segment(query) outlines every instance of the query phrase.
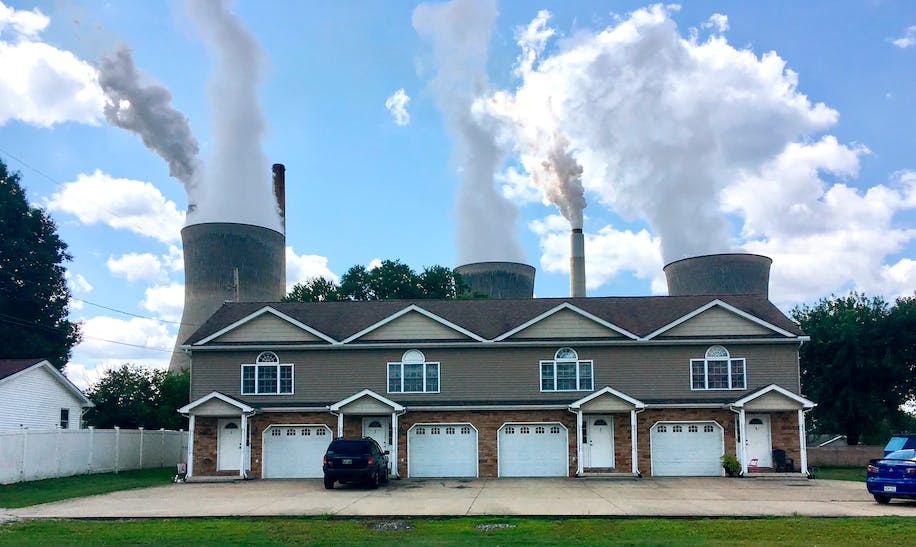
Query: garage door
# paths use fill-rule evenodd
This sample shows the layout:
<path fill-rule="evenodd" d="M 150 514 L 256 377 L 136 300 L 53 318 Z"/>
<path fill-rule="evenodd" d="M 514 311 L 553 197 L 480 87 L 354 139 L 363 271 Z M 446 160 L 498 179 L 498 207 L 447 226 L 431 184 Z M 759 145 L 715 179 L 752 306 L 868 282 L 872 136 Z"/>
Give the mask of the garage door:
<path fill-rule="evenodd" d="M 499 467 L 499 477 L 529 477 L 568 476 L 568 437 L 567 430 L 561 423 L 515 423 L 503 425 L 498 431 Z"/>
<path fill-rule="evenodd" d="M 439 424 L 416 424 L 408 432 L 408 473 L 410 477 L 477 477 L 477 430 L 468 423 L 441 423 Z"/>
<path fill-rule="evenodd" d="M 720 459 L 724 449 L 722 428 L 716 422 L 664 422 L 653 425 L 650 433 L 652 476 L 720 476 L 723 472 Z"/>
<path fill-rule="evenodd" d="M 331 431 L 327 426 L 319 425 L 282 426 L 272 425 L 265 429 L 263 436 L 263 478 L 318 478 L 323 476 L 322 459 L 332 439 Z"/>

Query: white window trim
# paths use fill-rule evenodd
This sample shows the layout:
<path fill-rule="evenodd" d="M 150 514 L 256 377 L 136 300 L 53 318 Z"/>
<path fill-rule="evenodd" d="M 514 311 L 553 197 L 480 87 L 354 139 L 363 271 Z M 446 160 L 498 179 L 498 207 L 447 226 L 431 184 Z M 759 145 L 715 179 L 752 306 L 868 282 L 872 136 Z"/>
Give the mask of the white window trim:
<path fill-rule="evenodd" d="M 441 366 L 440 362 L 430 362 L 426 361 L 422 362 L 388 362 L 386 366 L 386 393 L 408 394 L 427 393 L 440 393 L 442 387 Z M 423 389 L 420 391 L 404 391 L 404 364 L 411 365 L 423 364 L 423 372 L 422 376 L 423 384 Z M 433 365 L 437 366 L 438 389 L 434 391 L 427 389 L 427 366 Z M 390 366 L 395 365 L 400 366 L 400 391 L 390 391 Z"/>
<path fill-rule="evenodd" d="M 689 383 L 691 391 L 741 391 L 747 389 L 747 381 L 746 358 L 734 358 L 729 355 L 728 357 L 711 359 L 713 361 L 727 361 L 727 369 L 728 387 L 720 388 L 709 388 L 708 367 L 710 359 L 690 359 L 689 370 Z M 744 380 L 744 385 L 739 387 L 734 386 L 732 380 L 732 363 L 740 361 Z M 694 363 L 703 363 L 703 373 L 704 387 L 694 387 Z"/>
<path fill-rule="evenodd" d="M 580 359 L 574 360 L 560 360 L 554 359 L 552 360 L 541 360 L 538 367 L 539 373 L 539 388 L 541 392 L 567 392 L 590 391 L 594 390 L 594 364 L 593 360 L 584 360 Z M 576 389 L 557 389 L 557 363 L 564 364 L 576 364 Z M 554 389 L 544 389 L 543 382 L 543 365 L 552 365 L 554 373 L 553 376 L 553 383 Z M 591 387 L 587 388 L 583 388 L 580 384 L 581 380 L 580 369 L 580 364 L 590 364 L 590 372 Z"/>
<path fill-rule="evenodd" d="M 290 363 L 245 363 L 240 366 L 240 392 L 242 395 L 285 396 L 295 394 L 295 366 Z M 258 392 L 258 367 L 272 367 L 277 368 L 276 385 L 276 392 Z M 291 375 L 291 390 L 288 392 L 280 392 L 280 367 L 290 367 Z M 255 368 L 255 382 L 254 391 L 248 393 L 244 389 L 244 368 L 250 366 Z"/>

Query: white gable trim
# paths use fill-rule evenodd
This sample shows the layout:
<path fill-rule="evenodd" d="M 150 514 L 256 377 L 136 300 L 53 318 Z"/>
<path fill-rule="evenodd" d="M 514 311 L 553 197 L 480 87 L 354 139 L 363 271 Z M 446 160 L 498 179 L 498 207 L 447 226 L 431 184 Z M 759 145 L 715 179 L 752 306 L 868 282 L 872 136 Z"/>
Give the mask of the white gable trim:
<path fill-rule="evenodd" d="M 604 320 L 567 302 L 565 302 L 557 306 L 514 328 L 493 339 L 494 342 L 501 341 L 545 319 L 563 310 L 569 310 L 582 316 L 594 322 L 618 333 L 633 340 L 638 340 L 638 336 L 635 335 L 626 330 Z"/>
<path fill-rule="evenodd" d="M 714 307 L 720 307 L 758 325 L 790 338 L 798 338 L 797 336 L 789 332 L 726 303 L 720 300 L 716 299 L 647 335 L 641 340 L 649 340 L 681 324 Z"/>
<path fill-rule="evenodd" d="M 0 384 L 2 384 L 24 375 L 29 372 L 34 370 L 45 369 L 57 381 L 66 389 L 79 399 L 82 407 L 93 407 L 95 406 L 83 393 L 80 389 L 76 386 L 63 374 L 47 360 L 42 360 L 22 370 L 0 380 Z"/>
<path fill-rule="evenodd" d="M 270 306 L 266 306 L 253 313 L 233 323 L 195 343 L 191 347 L 205 344 L 267 313 L 269 313 L 303 330 L 332 344 L 338 344 L 339 342 L 323 333 L 289 316 L 278 311 Z"/>
<path fill-rule="evenodd" d="M 775 384 L 772 384 L 761 389 L 734 402 L 731 406 L 739 408 L 756 399 L 771 392 L 775 392 L 780 394 L 787 398 L 796 402 L 806 409 L 810 409 L 815 407 L 816 403 L 793 393 Z"/>
<path fill-rule="evenodd" d="M 391 407 L 393 411 L 401 412 L 405 410 L 405 407 L 395 402 L 380 395 L 369 389 L 363 389 L 363 390 L 328 407 L 331 412 L 338 412 L 343 407 L 363 397 L 370 397 L 383 404 Z"/>
<path fill-rule="evenodd" d="M 189 414 L 192 410 L 214 399 L 217 399 L 227 404 L 235 407 L 239 409 L 240 413 L 252 413 L 256 409 L 238 400 L 217 391 L 214 391 L 194 401 L 193 401 L 176 411 L 182 414 Z"/>
<path fill-rule="evenodd" d="M 646 408 L 646 404 L 608 386 L 596 391 L 589 395 L 574 402 L 569 405 L 569 410 L 577 410 L 587 403 L 604 395 L 611 395 L 633 405 L 637 409 L 642 409 Z"/>
<path fill-rule="evenodd" d="M 343 340 L 341 343 L 345 344 L 358 339 L 363 336 L 411 312 L 416 312 L 428 318 L 477 341 L 484 343 L 485 339 L 474 333 L 420 307 L 415 304 L 411 305 L 360 331 Z"/>

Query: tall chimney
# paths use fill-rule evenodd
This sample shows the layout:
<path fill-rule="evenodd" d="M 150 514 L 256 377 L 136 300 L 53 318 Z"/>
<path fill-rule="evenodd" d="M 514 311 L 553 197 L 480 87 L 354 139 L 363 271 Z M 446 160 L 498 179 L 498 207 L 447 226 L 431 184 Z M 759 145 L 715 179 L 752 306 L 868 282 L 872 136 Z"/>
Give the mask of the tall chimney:
<path fill-rule="evenodd" d="M 586 297 L 584 242 L 584 236 L 582 228 L 573 228 L 571 234 L 570 242 L 571 246 L 570 261 L 570 297 Z"/>

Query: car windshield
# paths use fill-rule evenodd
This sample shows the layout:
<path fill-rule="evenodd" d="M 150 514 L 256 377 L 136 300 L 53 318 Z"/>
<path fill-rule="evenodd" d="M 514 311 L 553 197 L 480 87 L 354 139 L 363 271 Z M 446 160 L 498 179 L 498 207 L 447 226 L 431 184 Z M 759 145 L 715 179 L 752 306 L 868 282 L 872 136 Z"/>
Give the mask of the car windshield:
<path fill-rule="evenodd" d="M 916 459 L 916 449 L 905 449 L 893 452 L 884 457 L 884 459 L 901 460 L 912 460 Z"/>
<path fill-rule="evenodd" d="M 369 453 L 369 443 L 362 440 L 334 440 L 327 450 L 327 454 L 346 455 L 357 455 Z"/>
<path fill-rule="evenodd" d="M 903 448 L 908 437 L 899 436 L 895 436 L 897 437 L 892 437 L 885 447 L 884 451 L 897 451 Z"/>

